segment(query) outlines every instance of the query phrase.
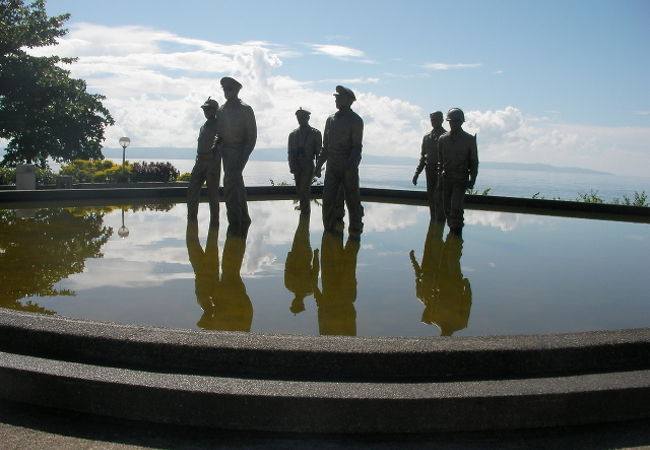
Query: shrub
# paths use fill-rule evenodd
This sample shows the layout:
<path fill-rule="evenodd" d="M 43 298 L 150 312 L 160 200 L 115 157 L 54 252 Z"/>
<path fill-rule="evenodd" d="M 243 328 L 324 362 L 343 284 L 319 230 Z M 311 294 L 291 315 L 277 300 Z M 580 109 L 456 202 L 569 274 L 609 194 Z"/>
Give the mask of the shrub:
<path fill-rule="evenodd" d="M 56 179 L 57 175 L 49 168 L 44 168 L 36 167 L 35 172 L 36 180 L 37 184 L 44 185 L 51 185 L 56 183 Z"/>
<path fill-rule="evenodd" d="M 15 184 L 15 168 L 5 167 L 0 167 L 0 185 L 8 185 Z"/>
<path fill-rule="evenodd" d="M 179 172 L 170 162 L 152 162 L 148 163 L 144 161 L 140 163 L 137 162 L 133 164 L 133 168 L 131 176 L 131 180 L 134 182 L 174 182 L 179 176 Z"/>
<path fill-rule="evenodd" d="M 189 182 L 189 181 L 191 177 L 191 173 L 190 172 L 186 172 L 182 174 L 177 178 L 177 181 L 180 181 Z"/>
<path fill-rule="evenodd" d="M 124 168 L 120 165 L 115 164 L 109 160 L 98 160 L 94 161 L 82 160 L 75 160 L 69 164 L 62 167 L 60 171 L 60 175 L 67 175 L 72 176 L 74 181 L 79 182 L 127 182 L 132 171 L 132 167 L 127 161 Z"/>

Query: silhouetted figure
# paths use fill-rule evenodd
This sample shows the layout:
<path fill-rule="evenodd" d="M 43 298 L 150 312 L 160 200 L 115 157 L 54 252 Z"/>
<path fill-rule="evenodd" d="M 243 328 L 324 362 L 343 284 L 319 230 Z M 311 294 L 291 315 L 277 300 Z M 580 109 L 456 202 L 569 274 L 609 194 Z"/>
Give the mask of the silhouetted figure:
<path fill-rule="evenodd" d="M 465 191 L 474 187 L 478 171 L 478 161 L 476 137 L 471 135 L 463 130 L 464 116 L 463 111 L 457 108 L 451 108 L 446 116 L 451 130 L 438 138 L 438 153 L 440 162 L 443 199 L 445 214 L 450 231 L 458 236 L 462 236 L 462 229 L 464 225 L 464 203 Z"/>
<path fill-rule="evenodd" d="M 295 294 L 290 309 L 292 313 L 297 314 L 305 310 L 304 301 L 305 297 L 313 294 L 314 286 L 316 286 L 319 272 L 319 250 L 312 251 L 310 240 L 309 228 L 310 222 L 309 216 L 301 215 L 298 226 L 295 232 L 294 238 L 291 249 L 288 253 L 285 264 L 284 281 L 286 288 Z"/>
<path fill-rule="evenodd" d="M 460 262 L 463 240 L 450 232 L 443 244 L 442 237 L 445 224 L 434 221 L 429 226 L 422 259 L 422 265 L 418 264 L 413 249 L 409 254 L 415 272 L 416 286 L 416 294 L 425 307 L 421 319 L 423 323 L 436 325 L 440 328 L 442 336 L 451 336 L 454 332 L 467 328 L 472 301 L 471 287 L 468 279 L 463 277 L 461 270 Z"/>
<path fill-rule="evenodd" d="M 217 133 L 217 113 L 219 106 L 217 101 L 208 98 L 202 107 L 206 120 L 200 130 L 198 140 L 196 161 L 191 173 L 187 196 L 187 203 L 188 221 L 197 221 L 200 192 L 203 185 L 207 181 L 207 187 L 210 211 L 210 226 L 217 226 L 219 219 L 219 196 L 218 192 L 220 180 L 221 165 L 220 156 L 215 145 L 215 140 Z"/>
<path fill-rule="evenodd" d="M 290 171 L 294 176 L 296 186 L 296 190 L 300 206 L 301 214 L 308 214 L 310 211 L 310 192 L 315 166 L 315 160 L 318 156 L 322 147 L 322 137 L 320 131 L 310 126 L 309 127 L 310 112 L 301 108 L 295 112 L 299 127 L 291 132 L 288 139 L 288 160 Z"/>
<path fill-rule="evenodd" d="M 221 271 L 221 276 L 219 272 L 218 237 L 218 227 L 213 227 L 209 229 L 205 250 L 200 245 L 198 234 L 198 227 L 196 223 L 189 222 L 187 227 L 186 242 L 190 261 L 195 273 L 195 292 L 199 305 L 204 311 L 197 325 L 203 329 L 229 331 L 250 331 L 252 322 L 253 312 L 252 304 L 240 275 L 241 268 L 246 246 L 246 240 L 237 234 L 228 234 L 224 246 Z"/>
<path fill-rule="evenodd" d="M 316 284 L 314 288 L 314 294 L 318 308 L 319 331 L 321 335 L 341 335 L 356 336 L 356 311 L 354 305 L 357 294 L 356 265 L 360 242 L 349 238 L 344 248 L 342 234 L 325 232 L 322 237 L 321 254 L 321 272 L 322 292 Z"/>
<path fill-rule="evenodd" d="M 360 198 L 358 166 L 361 160 L 362 143 L 364 123 L 360 116 L 351 109 L 351 105 L 357 99 L 351 89 L 341 86 L 337 86 L 335 96 L 338 111 L 327 119 L 323 139 L 323 150 L 319 156 L 315 171 L 315 176 L 320 178 L 322 166 L 327 162 L 323 193 L 323 221 L 326 232 L 343 232 L 343 217 L 344 211 L 343 200 L 347 206 L 350 221 L 348 230 L 350 238 L 358 240 L 363 230 L 363 209 Z"/>
<path fill-rule="evenodd" d="M 233 231 L 242 234 L 251 222 L 247 206 L 247 197 L 243 177 L 243 170 L 256 144 L 257 134 L 256 122 L 253 109 L 237 97 L 242 86 L 239 82 L 230 77 L 221 78 L 221 83 L 226 101 L 220 108 L 218 112 L 218 148 L 222 155 L 224 174 L 224 194 L 229 225 Z"/>
<path fill-rule="evenodd" d="M 439 185 L 439 166 L 437 144 L 438 138 L 447 131 L 442 127 L 443 119 L 443 113 L 440 111 L 436 111 L 430 114 L 430 118 L 432 126 L 432 131 L 423 137 L 421 148 L 421 157 L 412 180 L 414 186 L 416 185 L 420 173 L 425 170 L 427 189 L 427 195 L 430 211 L 430 215 L 433 220 L 437 220 L 444 221 L 444 212 L 442 198 L 442 191 Z"/>

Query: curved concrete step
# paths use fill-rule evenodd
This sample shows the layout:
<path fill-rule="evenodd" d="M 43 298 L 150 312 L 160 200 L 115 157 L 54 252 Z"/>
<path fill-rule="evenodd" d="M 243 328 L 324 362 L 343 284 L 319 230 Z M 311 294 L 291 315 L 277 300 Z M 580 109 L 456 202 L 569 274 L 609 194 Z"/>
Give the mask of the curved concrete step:
<path fill-rule="evenodd" d="M 650 329 L 625 330 L 549 335 L 432 338 L 358 338 L 327 336 L 262 335 L 243 333 L 205 332 L 103 323 L 5 310 L 0 310 L 0 351 L 89 364 L 163 372 L 284 380 L 299 380 L 393 382 L 483 380 L 558 376 L 640 370 L 650 370 Z"/>
<path fill-rule="evenodd" d="M 650 371 L 640 371 L 536 379 L 421 383 L 353 383 L 262 380 L 151 372 L 59 361 L 0 352 L 0 396 L 12 400 L 88 413 L 165 423 L 204 426 L 227 429 L 329 433 L 393 433 L 528 428 L 628 420 L 647 416 L 650 397 Z"/>

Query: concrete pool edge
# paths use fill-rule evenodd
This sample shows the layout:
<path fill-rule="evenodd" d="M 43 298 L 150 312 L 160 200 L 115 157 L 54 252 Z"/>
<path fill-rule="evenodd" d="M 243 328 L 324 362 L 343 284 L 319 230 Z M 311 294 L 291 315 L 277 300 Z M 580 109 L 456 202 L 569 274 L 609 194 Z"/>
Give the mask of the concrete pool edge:
<path fill-rule="evenodd" d="M 507 212 L 565 216 L 570 217 L 650 223 L 650 207 L 644 207 L 612 204 L 495 196 L 485 195 L 466 195 L 466 208 L 471 209 L 487 210 Z M 12 190 L 0 191 L 0 205 L 8 208 L 17 207 L 40 207 L 52 202 L 60 204 L 104 204 L 120 200 L 163 201 L 184 202 L 186 198 L 187 186 L 165 186 L 128 188 L 57 189 L 22 191 Z M 397 202 L 401 204 L 427 205 L 426 191 L 420 191 L 368 188 L 361 188 L 362 201 Z M 247 192 L 250 200 L 271 200 L 294 199 L 296 189 L 292 186 L 249 186 Z M 315 198 L 322 196 L 322 186 L 312 186 L 312 193 Z M 205 186 L 202 195 L 207 198 Z"/>
<path fill-rule="evenodd" d="M 623 330 L 547 335 L 441 338 L 370 338 L 267 335 L 181 330 L 106 323 L 3 310 L 0 315 L 0 397 L 14 401 L 104 415 L 157 422 L 247 430 L 340 433 L 375 432 L 425 432 L 523 428 L 574 425 L 650 418 L 650 376 L 647 354 L 650 347 L 650 329 Z M 522 372 L 506 377 L 483 377 L 476 373 L 457 376 L 451 366 L 476 359 L 475 369 L 507 364 L 523 356 L 528 361 L 550 361 L 553 350 L 571 355 L 556 372 L 542 377 L 533 364 L 529 373 Z M 387 380 L 377 376 L 376 368 L 385 363 L 390 370 L 414 373 L 426 366 L 428 357 L 432 366 L 447 363 L 452 377 L 415 379 L 399 376 Z M 223 369 L 201 370 L 192 359 L 209 366 L 225 354 L 230 361 L 244 360 L 238 373 Z M 263 373 L 246 373 L 246 368 L 267 364 L 278 357 L 270 369 L 284 367 L 284 377 L 265 377 Z M 186 362 L 198 370 L 179 370 L 178 357 L 187 353 Z M 580 360 L 600 360 L 600 366 L 589 372 Z M 293 361 L 307 359 L 295 372 L 303 371 L 300 377 L 291 377 Z M 319 376 L 319 368 L 329 367 L 330 379 Z M 141 365 L 153 355 L 157 362 Z M 362 367 L 351 373 L 345 366 Z M 311 365 L 312 372 L 305 371 L 305 364 Z M 364 365 L 374 359 L 378 365 Z M 342 379 L 333 377 L 338 369 Z M 339 357 L 339 364 L 328 367 Z M 119 353 L 129 357 L 115 359 Z M 56 350 L 65 346 L 67 353 Z"/>

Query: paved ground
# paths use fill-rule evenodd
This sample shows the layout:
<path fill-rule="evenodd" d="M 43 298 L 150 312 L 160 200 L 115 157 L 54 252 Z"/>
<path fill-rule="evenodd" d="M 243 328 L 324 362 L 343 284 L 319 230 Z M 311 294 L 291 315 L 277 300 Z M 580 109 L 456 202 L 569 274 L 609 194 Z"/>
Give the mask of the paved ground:
<path fill-rule="evenodd" d="M 281 449 L 333 449 L 352 448 L 356 449 L 429 448 L 453 449 L 484 448 L 515 449 L 524 448 L 583 448 L 587 449 L 622 448 L 650 448 L 650 420 L 630 423 L 529 431 L 474 433 L 456 433 L 410 436 L 326 436 L 253 433 L 238 433 L 119 420 L 33 407 L 0 400 L 0 449 L 102 449 L 167 448 L 202 449 L 212 448 Z"/>

